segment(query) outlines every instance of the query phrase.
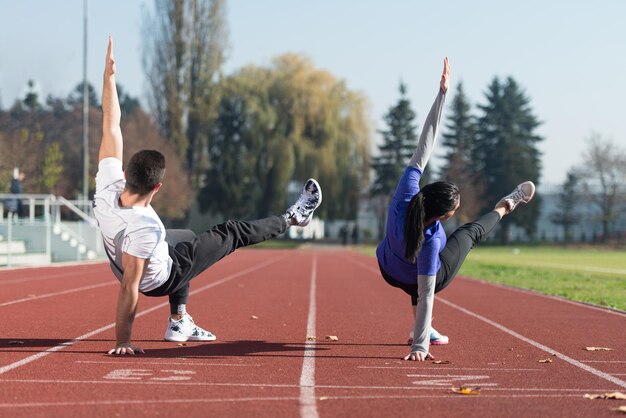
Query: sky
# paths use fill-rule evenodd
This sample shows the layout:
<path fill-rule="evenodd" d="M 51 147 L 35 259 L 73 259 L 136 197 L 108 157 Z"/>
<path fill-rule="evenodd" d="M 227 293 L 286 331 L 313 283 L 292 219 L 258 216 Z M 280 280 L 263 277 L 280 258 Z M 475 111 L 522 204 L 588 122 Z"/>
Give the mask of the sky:
<path fill-rule="evenodd" d="M 536 132 L 546 139 L 538 146 L 543 155 L 542 184 L 562 184 L 569 169 L 584 163 L 583 153 L 593 132 L 622 146 L 626 146 L 626 126 L 624 122 L 626 83 L 626 0 L 600 0 L 596 2 L 577 0 L 474 1 L 348 0 L 299 1 L 295 0 L 226 0 L 229 43 L 224 71 L 228 74 L 248 64 L 269 65 L 273 57 L 289 52 L 301 53 L 309 57 L 317 68 L 324 69 L 346 82 L 350 89 L 360 91 L 369 98 L 373 128 L 384 129 L 383 116 L 397 101 L 399 81 L 405 82 L 420 127 L 436 95 L 444 56 L 450 57 L 452 87 L 446 104 L 451 105 L 458 81 L 462 81 L 468 98 L 473 105 L 484 103 L 484 92 L 494 77 L 513 77 L 529 97 L 531 108 L 542 124 Z M 41 96 L 53 95 L 64 97 L 83 79 L 83 0 L 0 0 L 0 102 L 4 110 L 25 93 L 28 80 L 33 79 Z M 145 0 L 88 0 L 88 80 L 99 91 L 108 34 L 114 37 L 119 83 L 132 95 L 144 99 L 146 88 L 141 59 L 141 29 L 144 12 L 152 8 L 153 2 Z M 436 156 L 431 163 L 436 167 L 440 161 Z"/>

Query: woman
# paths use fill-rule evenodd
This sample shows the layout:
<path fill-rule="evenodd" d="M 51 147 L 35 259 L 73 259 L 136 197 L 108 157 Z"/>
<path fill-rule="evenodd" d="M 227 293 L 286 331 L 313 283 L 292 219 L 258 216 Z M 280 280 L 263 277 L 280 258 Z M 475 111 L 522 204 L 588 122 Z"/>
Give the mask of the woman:
<path fill-rule="evenodd" d="M 518 185 L 514 191 L 500 200 L 493 210 L 475 221 L 462 226 L 447 239 L 441 223 L 452 217 L 460 205 L 460 192 L 453 183 L 442 181 L 429 184 L 420 189 L 419 182 L 433 149 L 449 82 L 449 63 L 446 57 L 438 95 L 427 117 L 415 151 L 399 182 L 389 208 L 385 238 L 378 246 L 376 252 L 381 274 L 390 285 L 400 288 L 410 295 L 415 319 L 409 342 L 411 350 L 404 360 L 422 361 L 435 358 L 429 353 L 429 344 L 447 344 L 448 338 L 439 334 L 431 325 L 434 294 L 442 290 L 450 284 L 474 244 L 483 240 L 502 218 L 515 209 L 518 204 L 530 202 L 536 188 L 530 180 Z"/>

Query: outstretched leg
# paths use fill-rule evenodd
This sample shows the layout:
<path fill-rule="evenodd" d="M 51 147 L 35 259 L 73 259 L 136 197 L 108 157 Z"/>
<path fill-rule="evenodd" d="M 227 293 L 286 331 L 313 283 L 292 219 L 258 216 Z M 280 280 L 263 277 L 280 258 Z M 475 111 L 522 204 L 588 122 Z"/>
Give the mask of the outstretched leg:
<path fill-rule="evenodd" d="M 532 182 L 528 181 L 517 186 L 515 190 L 510 194 L 501 199 L 496 205 L 494 210 L 484 215 L 477 220 L 464 225 L 457 229 L 448 239 L 445 247 L 440 254 L 441 267 L 437 275 L 435 291 L 436 293 L 442 290 L 449 285 L 456 275 L 468 254 L 475 244 L 484 240 L 495 227 L 502 217 L 513 211 L 518 204 L 530 202 L 535 192 L 535 187 Z"/>

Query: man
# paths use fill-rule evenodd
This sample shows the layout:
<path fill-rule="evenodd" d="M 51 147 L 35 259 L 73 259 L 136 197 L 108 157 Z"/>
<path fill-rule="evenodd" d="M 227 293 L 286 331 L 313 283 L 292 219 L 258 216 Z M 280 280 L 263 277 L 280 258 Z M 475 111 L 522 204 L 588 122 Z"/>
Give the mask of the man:
<path fill-rule="evenodd" d="M 143 150 L 132 156 L 124 173 L 122 169 L 123 141 L 120 125 L 121 112 L 115 84 L 115 63 L 111 38 L 109 38 L 104 75 L 102 106 L 103 112 L 103 132 L 99 155 L 99 162 L 94 200 L 94 214 L 99 224 L 112 270 L 121 283 L 116 309 L 116 346 L 107 353 L 118 355 L 145 353 L 142 348 L 132 344 L 131 335 L 140 292 L 148 296 L 169 296 L 171 314 L 165 335 L 167 341 L 211 341 L 217 339 L 213 334 L 197 326 L 185 311 L 189 292 L 189 281 L 219 260 L 242 246 L 250 245 L 281 235 L 291 225 L 306 226 L 322 200 L 321 190 L 316 180 L 308 179 L 299 200 L 283 215 L 249 222 L 228 221 L 196 236 L 191 230 L 165 230 L 159 217 L 150 205 L 152 199 L 161 187 L 165 171 L 165 159 L 159 151 Z"/>

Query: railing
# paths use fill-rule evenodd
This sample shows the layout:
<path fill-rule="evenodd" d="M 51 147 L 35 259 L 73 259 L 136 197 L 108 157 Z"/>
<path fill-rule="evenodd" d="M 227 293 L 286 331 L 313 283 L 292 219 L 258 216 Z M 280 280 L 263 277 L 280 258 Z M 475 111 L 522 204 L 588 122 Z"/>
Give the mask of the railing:
<path fill-rule="evenodd" d="M 91 201 L 79 200 L 70 200 L 52 195 L 36 194 L 0 194 L 0 234 L 5 235 L 4 239 L 6 250 L 6 254 L 0 254 L 0 258 L 6 255 L 6 263 L 0 263 L 9 266 L 13 265 L 17 257 L 13 250 L 15 243 L 29 242 L 29 247 L 37 248 L 36 254 L 43 256 L 48 262 L 53 261 L 53 250 L 52 245 L 53 235 L 58 235 L 61 240 L 56 243 L 67 241 L 63 257 L 78 261 L 102 256 L 102 244 L 97 227 L 97 223 L 93 217 Z M 54 247 L 55 252 L 60 252 L 59 247 Z"/>

